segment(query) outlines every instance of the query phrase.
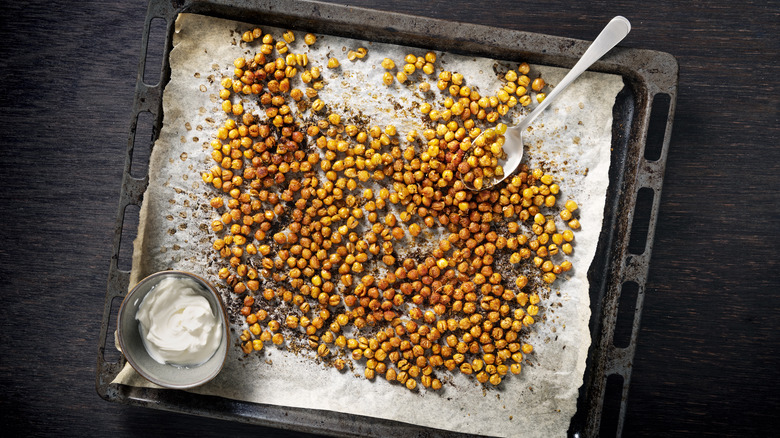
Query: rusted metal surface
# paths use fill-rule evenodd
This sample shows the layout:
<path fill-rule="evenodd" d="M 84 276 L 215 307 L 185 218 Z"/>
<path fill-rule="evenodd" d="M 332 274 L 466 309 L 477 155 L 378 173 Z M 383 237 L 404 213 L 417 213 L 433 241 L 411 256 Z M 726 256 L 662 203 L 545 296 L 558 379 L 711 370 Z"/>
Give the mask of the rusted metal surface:
<path fill-rule="evenodd" d="M 111 325 L 112 303 L 126 295 L 130 274 L 117 266 L 126 206 L 140 205 L 149 179 L 132 177 L 130 173 L 138 113 L 147 111 L 153 115 L 155 139 L 162 123 L 162 91 L 170 76 L 167 53 L 171 50 L 174 21 L 179 12 L 188 12 L 254 23 L 455 53 L 571 68 L 588 46 L 590 42 L 489 27 L 323 3 L 231 0 L 152 0 L 149 5 L 141 48 L 147 47 L 151 20 L 160 17 L 168 24 L 159 84 L 144 85 L 145 56 L 140 61 L 124 176 L 115 228 L 114 251 L 109 272 L 104 314 L 98 349 L 96 387 L 101 397 L 110 401 L 315 433 L 342 436 L 384 436 L 397 435 L 423 437 L 454 436 L 450 433 L 403 423 L 338 413 L 243 402 L 179 391 L 148 389 L 109 384 L 124 366 L 124 360 L 114 363 L 104 359 L 107 342 L 114 335 Z M 625 410 L 650 258 L 677 93 L 678 64 L 670 54 L 653 51 L 617 47 L 590 70 L 622 75 L 627 86 L 618 96 L 613 112 L 614 117 L 610 179 L 601 234 L 595 257 L 589 271 L 592 318 L 589 324 L 593 341 L 589 351 L 584 381 L 578 400 L 578 412 L 573 418 L 568 432 L 570 436 L 599 436 L 607 376 L 618 375 L 623 379 L 618 426 L 619 436 Z M 629 345 L 624 348 L 614 347 L 613 338 L 621 291 L 625 282 L 635 282 L 638 288 Z M 645 248 L 637 254 L 628 251 L 638 191 L 651 189 L 653 196 L 647 223 Z M 657 159 L 645 159 L 645 147 L 653 104 L 657 95 L 668 95 L 668 115 L 661 125 L 663 141 Z"/>

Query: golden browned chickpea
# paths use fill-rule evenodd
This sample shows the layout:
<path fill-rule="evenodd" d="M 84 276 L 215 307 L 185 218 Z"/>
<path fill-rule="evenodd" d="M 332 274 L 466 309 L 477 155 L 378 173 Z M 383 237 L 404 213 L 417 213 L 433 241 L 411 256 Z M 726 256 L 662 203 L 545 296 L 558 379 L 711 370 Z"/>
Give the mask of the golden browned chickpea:
<path fill-rule="evenodd" d="M 544 88 L 546 84 L 544 80 L 540 77 L 537 77 L 539 78 L 534 79 L 531 85 L 531 88 L 535 91 L 539 92 L 540 91 Z"/>
<path fill-rule="evenodd" d="M 381 66 L 386 69 L 389 70 L 395 68 L 395 64 L 393 60 L 389 58 L 384 58 L 381 63 Z"/>

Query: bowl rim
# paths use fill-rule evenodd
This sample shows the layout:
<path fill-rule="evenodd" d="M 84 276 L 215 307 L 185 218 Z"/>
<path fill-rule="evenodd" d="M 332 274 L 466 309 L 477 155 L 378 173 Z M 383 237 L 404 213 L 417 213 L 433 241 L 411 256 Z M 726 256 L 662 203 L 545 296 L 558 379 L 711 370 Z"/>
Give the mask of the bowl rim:
<path fill-rule="evenodd" d="M 203 385 L 211 380 L 219 374 L 223 368 L 228 356 L 230 339 L 229 328 L 229 321 L 226 308 L 221 295 L 213 284 L 204 278 L 191 272 L 172 269 L 156 272 L 145 277 L 134 285 L 124 297 L 117 315 L 117 336 L 122 355 L 134 370 L 140 375 L 152 383 L 168 389 L 188 389 Z M 188 277 L 205 286 L 215 297 L 220 309 L 219 314 L 223 328 L 221 340 L 225 345 L 225 351 L 218 367 L 211 373 L 195 382 L 180 384 L 173 384 L 165 382 L 143 370 L 133 357 L 133 353 L 128 354 L 121 326 L 122 317 L 126 309 L 126 303 L 142 285 L 173 274 Z M 165 365 L 174 366 L 169 364 Z"/>

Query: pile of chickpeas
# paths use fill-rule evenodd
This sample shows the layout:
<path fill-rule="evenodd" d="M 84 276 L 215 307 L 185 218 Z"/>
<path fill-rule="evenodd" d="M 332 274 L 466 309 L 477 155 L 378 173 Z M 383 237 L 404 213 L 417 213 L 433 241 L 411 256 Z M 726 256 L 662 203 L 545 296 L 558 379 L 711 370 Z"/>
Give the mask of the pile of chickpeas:
<path fill-rule="evenodd" d="M 262 42 L 254 58 L 236 58 L 234 76 L 223 79 L 220 95 L 226 119 L 211 142 L 214 165 L 201 176 L 214 190 L 210 203 L 220 217 L 212 222 L 213 248 L 221 265 L 218 275 L 241 303 L 240 312 L 247 326 L 239 338 L 244 353 L 261 352 L 269 342 L 282 348 L 297 345 L 312 349 L 319 358 L 341 370 L 360 368 L 367 379 L 381 377 L 416 391 L 420 386 L 437 391 L 455 371 L 498 386 L 508 374 L 519 374 L 525 357 L 534 350 L 524 339 L 539 316 L 541 299 L 553 282 L 573 266 L 565 257 L 572 253 L 579 207 L 572 200 L 558 208 L 559 187 L 550 174 L 523 166 L 517 174 L 494 187 L 480 191 L 470 191 L 460 176 L 474 171 L 464 158 L 483 127 L 500 136 L 506 127 L 498 121 L 516 102 L 525 105 L 528 64 L 506 74 L 506 86 L 494 96 L 482 97 L 465 85 L 465 79 L 457 73 L 440 72 L 438 83 L 445 109 L 438 112 L 427 102 L 420 107 L 434 125 L 422 132 L 399 133 L 394 126 L 362 126 L 331 110 L 317 95 L 326 84 L 320 67 L 310 65 L 307 55 L 295 52 L 295 35 L 288 30 L 277 42 L 272 35 L 256 28 L 243 34 L 244 43 Z M 408 86 L 435 73 L 436 55 L 430 52 L 422 56 L 408 55 L 394 78 Z M 254 115 L 244 109 L 241 99 L 257 100 L 262 112 Z M 370 55 L 363 47 L 349 52 L 350 61 Z M 315 116 L 307 123 L 294 114 L 291 106 Z M 395 68 L 395 62 L 385 58 L 380 65 L 389 71 Z M 306 45 L 316 44 L 316 37 L 310 33 L 302 39 Z M 332 58 L 325 68 L 340 69 L 339 60 Z M 556 214 L 564 221 L 566 229 L 558 229 Z"/>

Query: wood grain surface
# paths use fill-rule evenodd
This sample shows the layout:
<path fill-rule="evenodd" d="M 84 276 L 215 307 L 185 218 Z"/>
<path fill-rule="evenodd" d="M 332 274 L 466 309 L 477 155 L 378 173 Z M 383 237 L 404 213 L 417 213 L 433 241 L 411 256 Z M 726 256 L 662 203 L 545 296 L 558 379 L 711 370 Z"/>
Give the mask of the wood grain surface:
<path fill-rule="evenodd" d="M 778 92 L 780 33 L 779 1 L 603 2 L 430 1 L 404 0 L 389 2 L 351 0 L 348 4 L 410 14 L 590 40 L 613 15 L 626 15 L 634 26 L 623 46 L 670 52 L 680 63 L 679 95 L 631 384 L 623 436 L 777 436 L 775 425 L 780 406 L 780 338 L 776 327 L 780 316 L 780 145 L 780 96 Z M 229 435 L 302 436 L 298 433 L 108 403 L 97 396 L 94 383 L 97 346 L 135 84 L 146 5 L 141 1 L 6 1 L 0 19 L 0 209 L 0 429 L 21 436 L 139 436 L 160 435 L 225 436 Z"/>

